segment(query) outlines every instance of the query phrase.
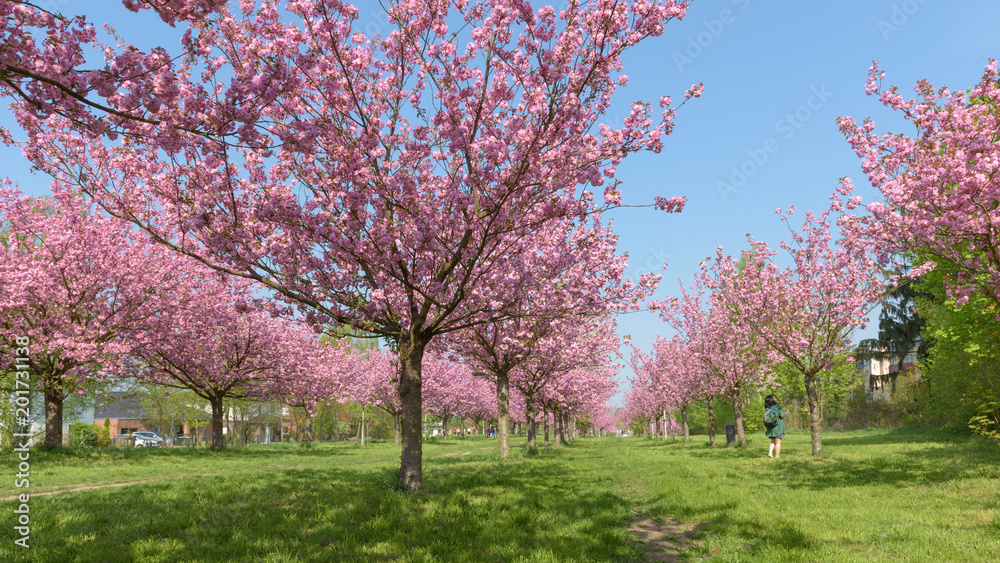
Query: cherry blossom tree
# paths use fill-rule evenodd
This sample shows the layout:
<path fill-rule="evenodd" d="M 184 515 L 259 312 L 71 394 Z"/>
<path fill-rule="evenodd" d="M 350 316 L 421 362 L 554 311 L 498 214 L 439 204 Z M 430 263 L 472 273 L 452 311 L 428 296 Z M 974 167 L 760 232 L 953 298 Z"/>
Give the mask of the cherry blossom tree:
<path fill-rule="evenodd" d="M 299 374 L 293 385 L 269 385 L 269 392 L 273 398 L 283 404 L 301 409 L 302 436 L 308 446 L 313 436 L 313 421 L 321 405 L 330 406 L 335 399 L 348 397 L 357 390 L 359 381 L 365 381 L 364 376 L 372 370 L 371 362 L 372 352 L 361 357 L 346 338 L 315 340 L 298 326 L 290 325 L 290 329 L 300 334 L 291 343 L 290 352 L 297 354 L 292 363 Z M 380 397 L 376 386 L 375 397 L 376 405 L 380 406 Z"/>
<path fill-rule="evenodd" d="M 393 418 L 394 424 L 394 439 L 397 445 L 400 441 L 400 419 L 402 412 L 402 408 L 397 388 L 399 371 L 394 358 L 390 350 L 383 348 L 375 350 L 369 349 L 364 353 L 361 365 L 351 371 L 361 370 L 370 383 L 365 394 L 369 403 L 383 410 Z M 354 380 L 350 374 L 344 378 Z"/>
<path fill-rule="evenodd" d="M 613 357 L 617 356 L 619 340 L 614 332 L 616 326 L 610 316 L 603 317 L 555 319 L 533 325 L 529 340 L 535 343 L 528 358 L 515 370 L 512 382 L 522 392 L 526 402 L 525 416 L 527 424 L 526 452 L 530 455 L 537 454 L 536 427 L 537 408 L 544 405 L 546 410 L 551 406 L 560 407 L 560 403 L 578 405 L 585 404 L 589 390 L 581 378 L 568 380 L 581 386 L 576 394 L 568 396 L 569 389 L 565 384 L 561 389 L 561 393 L 546 393 L 547 387 L 574 370 L 582 370 L 576 375 L 593 374 L 596 378 L 607 374 L 599 369 L 611 364 Z M 562 400 L 551 401 L 554 397 Z"/>
<path fill-rule="evenodd" d="M 475 395 L 482 390 L 485 382 L 473 375 L 469 367 L 457 361 L 452 361 L 439 354 L 428 353 L 424 361 L 425 382 L 424 409 L 442 420 L 442 433 L 446 438 L 449 434 L 448 423 L 452 418 L 462 416 L 468 406 L 476 400 Z"/>
<path fill-rule="evenodd" d="M 690 440 L 687 410 L 690 405 L 710 395 L 708 383 L 703 366 L 689 349 L 686 341 L 681 336 L 677 335 L 669 340 L 659 337 L 654 342 L 652 352 L 648 357 L 636 348 L 630 360 L 636 375 L 632 382 L 632 388 L 637 390 L 637 395 L 630 399 L 631 408 L 629 416 L 635 416 L 639 413 L 654 418 L 656 413 L 663 412 L 670 423 L 669 411 L 679 412 L 681 416 L 681 428 L 686 442 Z"/>
<path fill-rule="evenodd" d="M 3 22 L 0 33 L 0 95 L 21 102 L 20 108 L 38 120 L 55 115 L 71 120 L 80 131 L 92 136 L 145 135 L 157 130 L 162 133 L 174 130 L 216 141 L 231 142 L 252 146 L 260 145 L 260 133 L 254 128 L 245 126 L 250 115 L 259 115 L 260 108 L 272 98 L 252 93 L 238 82 L 224 91 L 203 87 L 193 82 L 189 73 L 193 60 L 209 53 L 208 38 L 215 36 L 208 21 L 226 2 L 222 0 L 173 0 L 165 1 L 123 0 L 123 4 L 132 11 L 151 8 L 170 26 L 185 22 L 191 27 L 183 37 L 180 51 L 172 54 L 162 47 L 144 51 L 132 45 L 118 49 L 102 43 L 96 28 L 81 15 L 68 17 L 46 9 L 39 3 L 20 0 L 0 0 L 0 12 Z M 161 135 L 157 142 L 176 146 L 177 135 Z M 103 54 L 104 59 L 98 62 L 86 60 L 87 51 Z"/>
<path fill-rule="evenodd" d="M 576 437 L 576 419 L 602 412 L 608 408 L 608 402 L 618 390 L 614 377 L 620 366 L 607 364 L 573 369 L 562 373 L 547 386 L 543 402 L 554 415 L 556 443 L 568 444 L 568 439 Z"/>
<path fill-rule="evenodd" d="M 137 223 L 163 243 L 226 273 L 257 280 L 319 324 L 340 324 L 391 338 L 398 346 L 403 443 L 400 481 L 405 488 L 421 489 L 421 361 L 428 344 L 439 335 L 507 316 L 519 290 L 561 256 L 532 235 L 553 218 L 581 217 L 593 209 L 591 190 L 614 178 L 616 165 L 631 152 L 660 151 L 674 114 L 669 97 L 660 99 L 661 115 L 648 104 L 635 102 L 620 129 L 599 124 L 617 87 L 628 83 L 621 66 L 622 54 L 647 37 L 660 35 L 669 20 L 683 16 L 687 5 L 673 0 L 571 3 L 559 13 L 547 6 L 534 12 L 527 3 L 417 1 L 385 3 L 389 33 L 372 38 L 355 31 L 358 10 L 347 3 L 317 0 L 258 6 L 245 4 L 235 13 L 215 2 L 169 2 L 158 9 L 168 23 L 192 23 L 184 39 L 185 55 L 175 62 L 160 51 L 151 53 L 153 71 L 131 75 L 114 90 L 96 89 L 115 104 L 142 112 L 142 119 L 124 119 L 128 134 L 98 142 L 93 131 L 63 117 L 23 109 L 17 116 L 31 137 L 26 153 L 42 168 L 67 174 L 112 213 Z M 606 204 L 618 204 L 621 194 L 616 184 L 604 188 Z M 660 199 L 656 206 L 677 210 L 684 202 Z M 104 50 L 112 65 L 123 55 L 110 46 Z M 686 97 L 701 93 L 698 85 Z"/>
<path fill-rule="evenodd" d="M 449 340 L 449 346 L 479 373 L 483 374 L 496 384 L 498 420 L 498 447 L 502 461 L 509 455 L 509 402 L 510 386 L 516 372 L 522 377 L 515 383 L 528 400 L 528 452 L 536 452 L 533 397 L 551 375 L 594 361 L 588 349 L 596 339 L 588 331 L 608 327 L 607 315 L 613 311 L 636 306 L 640 300 L 649 294 L 659 280 L 659 276 L 643 275 L 637 288 L 623 281 L 626 259 L 615 254 L 616 236 L 600 223 L 600 214 L 594 214 L 590 228 L 579 226 L 569 233 L 557 228 L 553 234 L 560 242 L 550 243 L 550 248 L 560 248 L 562 256 L 575 255 L 575 260 L 558 264 L 544 276 L 538 278 L 535 286 L 521 290 L 519 303 L 512 303 L 510 318 L 484 323 L 457 333 Z M 618 341 L 603 330 L 598 340 L 605 342 Z M 524 368 L 527 361 L 535 362 L 532 369 Z"/>
<path fill-rule="evenodd" d="M 30 340 L 30 372 L 40 378 L 45 404 L 45 435 L 42 446 L 47 449 L 62 445 L 63 403 L 69 394 L 82 391 L 80 386 L 89 379 L 105 377 L 105 369 L 130 348 L 124 337 L 132 331 L 147 327 L 153 317 L 178 306 L 179 290 L 191 283 L 190 263 L 156 245 L 120 220 L 105 216 L 57 182 L 51 198 L 25 197 L 12 188 L 0 188 L 0 213 L 5 227 L 0 231 L 0 331 L 7 342 L 24 336 Z"/>
<path fill-rule="evenodd" d="M 916 131 L 912 136 L 875 133 L 875 123 L 869 118 L 858 124 L 850 117 L 840 117 L 839 125 L 859 157 L 871 183 L 884 197 L 884 201 L 871 203 L 867 206 L 870 216 L 859 219 L 851 234 L 877 247 L 882 265 L 888 267 L 900 254 L 917 253 L 923 262 L 904 276 L 914 279 L 941 264 L 949 265 L 945 278 L 946 290 L 959 306 L 965 303 L 971 293 L 978 292 L 991 301 L 1000 317 L 1000 160 L 1000 88 L 996 60 L 991 60 L 985 69 L 981 81 L 968 90 L 935 89 L 928 81 L 919 81 L 914 89 L 920 99 L 906 99 L 895 87 L 883 89 L 881 82 L 885 74 L 875 62 L 870 69 L 866 92 L 914 124 Z"/>
<path fill-rule="evenodd" d="M 850 332 L 866 322 L 866 314 L 880 301 L 885 289 L 882 273 L 869 253 L 869 247 L 852 239 L 839 238 L 834 242 L 831 231 L 830 213 L 855 208 L 858 202 L 852 195 L 845 206 L 836 195 L 831 198 L 831 208 L 818 216 L 809 211 L 799 232 L 792 229 L 792 241 L 779 244 L 791 259 L 791 265 L 781 268 L 775 263 L 776 251 L 770 249 L 766 243 L 749 239 L 750 249 L 742 251 L 740 261 L 725 255 L 720 246 L 715 260 L 703 266 L 707 286 L 740 328 L 757 344 L 768 348 L 795 367 L 803 376 L 809 405 L 813 455 L 817 455 L 822 447 L 819 381 L 821 372 L 833 366 L 838 356 L 847 350 Z M 846 178 L 840 190 L 840 196 L 849 196 L 853 186 Z M 850 222 L 852 215 L 841 215 L 842 221 Z"/>
<path fill-rule="evenodd" d="M 129 353 L 138 360 L 130 366 L 130 373 L 160 385 L 189 389 L 210 403 L 212 411 L 212 450 L 224 450 L 223 418 L 226 399 L 239 398 L 267 400 L 292 396 L 300 397 L 305 406 L 310 406 L 308 398 L 317 388 L 309 380 L 330 374 L 318 370 L 317 360 L 322 357 L 322 345 L 315 341 L 315 332 L 248 306 L 251 297 L 246 283 L 232 291 L 228 284 L 215 279 L 215 274 L 207 271 L 208 275 L 184 288 L 190 297 L 185 303 L 150 319 L 149 326 L 130 335 L 133 345 Z"/>
<path fill-rule="evenodd" d="M 778 360 L 774 351 L 758 342 L 755 334 L 744 327 L 741 320 L 728 306 L 734 297 L 726 294 L 730 289 L 727 281 L 711 278 L 712 271 L 703 266 L 703 270 L 689 289 L 681 288 L 683 296 L 668 303 L 653 303 L 650 308 L 660 309 L 662 318 L 669 323 L 686 342 L 685 350 L 698 365 L 696 371 L 703 374 L 709 391 L 710 441 L 714 443 L 712 399 L 717 396 L 727 397 L 732 404 L 739 445 L 744 446 L 746 442 L 741 405 L 748 392 L 774 385 L 770 378 L 771 369 Z M 709 286 L 715 290 L 708 292 Z"/>

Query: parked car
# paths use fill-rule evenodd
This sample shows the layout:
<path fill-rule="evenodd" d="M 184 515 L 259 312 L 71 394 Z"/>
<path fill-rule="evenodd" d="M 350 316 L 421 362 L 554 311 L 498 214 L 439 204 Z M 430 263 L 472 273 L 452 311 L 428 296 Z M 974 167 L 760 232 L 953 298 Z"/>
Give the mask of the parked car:
<path fill-rule="evenodd" d="M 164 440 L 154 432 L 139 431 L 131 433 L 135 440 L 135 447 L 162 447 L 164 444 Z"/>
<path fill-rule="evenodd" d="M 174 446 L 174 441 L 173 437 L 164 434 L 159 432 L 153 432 L 163 440 L 163 445 L 168 446 Z"/>

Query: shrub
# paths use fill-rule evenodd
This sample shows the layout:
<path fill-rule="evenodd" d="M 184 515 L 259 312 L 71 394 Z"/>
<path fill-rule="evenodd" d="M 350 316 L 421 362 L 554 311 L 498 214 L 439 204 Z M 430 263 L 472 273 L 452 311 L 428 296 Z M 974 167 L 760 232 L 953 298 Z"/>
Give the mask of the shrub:
<path fill-rule="evenodd" d="M 70 447 L 92 447 L 97 444 L 98 436 L 94 425 L 83 422 L 77 422 L 70 425 L 69 429 L 70 443 Z"/>
<path fill-rule="evenodd" d="M 102 425 L 96 422 L 94 424 L 94 432 L 96 439 L 95 445 L 98 447 L 107 447 L 111 444 L 110 429 L 110 421 L 107 417 Z"/>
<path fill-rule="evenodd" d="M 974 433 L 992 438 L 1000 445 L 1000 401 L 994 398 L 990 398 L 979 407 L 976 416 L 972 417 L 969 422 L 969 427 Z"/>

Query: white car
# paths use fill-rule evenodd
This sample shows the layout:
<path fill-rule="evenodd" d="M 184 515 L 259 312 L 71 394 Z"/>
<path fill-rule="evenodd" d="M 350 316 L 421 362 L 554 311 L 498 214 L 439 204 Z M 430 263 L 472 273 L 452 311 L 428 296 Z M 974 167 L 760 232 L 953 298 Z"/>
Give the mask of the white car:
<path fill-rule="evenodd" d="M 135 439 L 135 447 L 163 447 L 163 438 L 152 432 L 140 431 L 138 432 L 133 432 L 132 435 Z"/>

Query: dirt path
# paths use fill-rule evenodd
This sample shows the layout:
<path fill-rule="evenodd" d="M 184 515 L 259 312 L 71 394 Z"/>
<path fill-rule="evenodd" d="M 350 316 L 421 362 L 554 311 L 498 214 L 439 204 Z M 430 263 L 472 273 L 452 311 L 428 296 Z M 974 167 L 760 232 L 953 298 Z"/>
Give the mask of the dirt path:
<path fill-rule="evenodd" d="M 693 547 L 696 543 L 690 536 L 698 526 L 694 524 L 680 524 L 670 518 L 658 523 L 648 517 L 637 516 L 627 530 L 647 547 L 646 562 L 675 562 L 680 561 L 680 551 Z"/>
<path fill-rule="evenodd" d="M 41 492 L 25 492 L 32 497 L 47 496 L 64 493 L 75 492 L 108 488 L 122 487 L 147 483 L 154 483 L 163 482 L 192 477 L 190 476 L 185 476 L 181 477 L 174 477 L 159 479 L 150 479 L 127 482 L 96 485 L 86 485 Z M 9 501 L 18 499 L 18 495 L 13 496 L 0 497 L 0 501 Z M 210 473 L 194 474 L 193 476 L 211 476 L 216 474 Z"/>

